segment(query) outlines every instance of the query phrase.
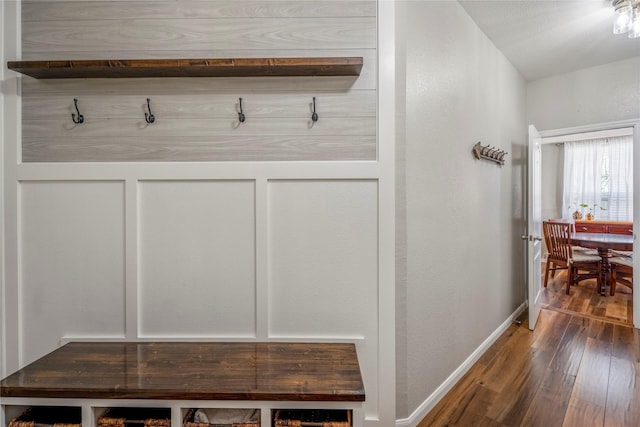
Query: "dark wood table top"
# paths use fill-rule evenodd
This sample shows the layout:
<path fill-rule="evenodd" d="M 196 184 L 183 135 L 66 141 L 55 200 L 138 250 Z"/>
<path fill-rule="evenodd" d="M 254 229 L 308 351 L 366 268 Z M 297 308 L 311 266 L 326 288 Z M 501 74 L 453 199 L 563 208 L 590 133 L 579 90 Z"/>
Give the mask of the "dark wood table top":
<path fill-rule="evenodd" d="M 633 244 L 634 236 L 630 235 L 607 233 L 595 233 L 575 232 L 577 233 L 572 233 L 571 238 L 572 243 L 583 247 L 592 248 L 607 249 L 625 251 L 633 251 Z"/>
<path fill-rule="evenodd" d="M 217 343 L 187 342 L 101 343 L 73 342 L 61 347 L 2 380 L 0 384 L 0 396 L 9 397 L 201 400 L 338 401 L 365 401 L 365 393 L 354 344 L 344 343 Z"/>

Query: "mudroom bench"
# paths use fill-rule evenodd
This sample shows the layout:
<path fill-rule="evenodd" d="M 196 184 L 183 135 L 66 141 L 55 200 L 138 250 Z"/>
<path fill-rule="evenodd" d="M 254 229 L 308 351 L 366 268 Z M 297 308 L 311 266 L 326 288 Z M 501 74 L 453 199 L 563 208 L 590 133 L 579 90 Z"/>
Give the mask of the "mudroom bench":
<path fill-rule="evenodd" d="M 2 427 L 23 427 L 63 425 L 67 427 L 268 427 L 302 426 L 339 427 L 363 426 L 364 417 L 362 406 L 365 396 L 355 345 L 347 343 L 137 342 L 71 342 L 57 349 L 2 380 L 0 387 Z"/>

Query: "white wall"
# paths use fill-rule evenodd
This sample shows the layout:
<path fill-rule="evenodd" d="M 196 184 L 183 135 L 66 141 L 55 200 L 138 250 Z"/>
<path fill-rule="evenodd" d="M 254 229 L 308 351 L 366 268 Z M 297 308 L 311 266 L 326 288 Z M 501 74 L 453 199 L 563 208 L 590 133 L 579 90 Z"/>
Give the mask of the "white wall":
<path fill-rule="evenodd" d="M 541 180 L 542 196 L 541 200 L 542 204 L 542 219 L 560 218 L 563 216 L 562 209 L 563 171 L 564 154 L 562 145 L 550 144 L 542 144 L 542 158 L 541 165 L 542 169 Z"/>
<path fill-rule="evenodd" d="M 4 338 L 4 316 L 0 314 L 0 377 L 4 377 L 5 367 L 4 361 L 6 357 L 5 353 Z M 0 134 L 0 147 L 3 147 L 5 138 L 4 134 L 5 124 L 5 117 L 4 95 L 2 90 L 0 90 L 0 129 L 4 129 Z M 0 34 L 3 40 L 7 40 L 7 35 L 5 31 L 6 26 L 5 17 L 5 3 L 0 3 L 0 23 L 2 23 Z M 0 267 L 0 301 L 0 313 L 4 313 L 4 269 Z M 4 216 L 2 213 L 4 204 L 4 191 L 0 190 L 0 224 L 2 224 Z M 4 43 L 0 43 L 0 63 L 5 64 L 5 52 Z M 4 82 L 4 66 L 0 70 L 0 82 Z M 4 241 L 3 227 L 0 227 L 0 242 Z M 0 172 L 0 189 L 2 189 L 4 181 L 2 178 L 3 174 Z M 0 259 L 4 258 L 3 252 L 0 252 Z M 2 165 L 2 160 L 0 160 L 0 165 Z M 0 247 L 4 247 L 3 243 Z"/>
<path fill-rule="evenodd" d="M 527 122 L 535 125 L 539 131 L 591 125 L 602 123 L 638 119 L 640 115 L 640 55 L 638 57 L 547 78 L 527 83 L 526 93 L 527 111 Z"/>
<path fill-rule="evenodd" d="M 398 88 L 397 109 L 404 113 L 397 139 L 397 317 L 398 325 L 397 348 L 397 418 L 416 422 L 428 407 L 433 393 L 521 304 L 525 297 L 522 232 L 524 212 L 523 188 L 525 168 L 525 81 L 478 28 L 457 1 L 400 1 L 397 15 L 398 74 L 405 73 L 404 88 Z M 471 148 L 478 141 L 508 151 L 507 163 L 503 166 L 473 159 Z"/>
<path fill-rule="evenodd" d="M 6 258 L 5 244 L 7 237 L 14 237 L 17 230 L 4 228 L 6 221 L 15 217 L 15 212 L 9 212 L 4 208 L 8 205 L 15 206 L 15 182 L 5 180 L 6 170 L 13 171 L 13 167 L 10 162 L 4 162 L 8 158 L 15 159 L 15 148 L 19 135 L 19 128 L 18 123 L 20 119 L 19 83 L 18 78 L 14 73 L 6 70 L 4 66 L 5 62 L 11 58 L 18 58 L 20 53 L 20 1 L 2 1 L 0 5 L 0 145 L 0 157 L 0 215 L 2 226 L 0 230 L 1 241 L 0 254 L 4 262 L 0 266 L 1 275 L 0 294 L 0 375 L 5 375 L 9 368 L 17 363 L 17 358 L 12 349 L 17 344 L 17 330 L 7 322 L 7 317 L 11 317 L 16 313 L 17 307 L 13 302 L 18 297 L 15 287 L 6 284 L 15 282 L 16 278 L 7 272 L 5 263 L 15 261 Z"/>

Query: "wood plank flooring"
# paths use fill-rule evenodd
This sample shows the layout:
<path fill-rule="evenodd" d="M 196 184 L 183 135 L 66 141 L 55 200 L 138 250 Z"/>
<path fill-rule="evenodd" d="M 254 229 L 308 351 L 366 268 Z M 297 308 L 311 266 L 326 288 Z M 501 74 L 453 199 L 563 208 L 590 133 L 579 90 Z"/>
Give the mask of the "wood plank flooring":
<path fill-rule="evenodd" d="M 572 286 L 570 295 L 565 295 L 567 271 L 558 271 L 554 278 L 550 278 L 546 289 L 542 293 L 542 307 L 571 314 L 576 314 L 595 319 L 631 326 L 633 325 L 632 290 L 622 285 L 617 287 L 614 297 L 607 295 L 603 296 L 596 293 L 596 279 L 590 279 L 582 281 L 576 286 Z"/>
<path fill-rule="evenodd" d="M 595 279 L 582 281 L 571 289 L 570 296 L 565 293 L 566 271 L 559 271 L 549 282 L 542 295 L 543 308 L 535 332 L 529 331 L 526 312 L 522 317 L 522 325 L 513 324 L 479 360 L 463 378 L 427 416 L 417 427 L 446 426 L 510 426 L 581 427 L 586 426 L 623 427 L 640 426 L 640 331 L 633 329 L 632 291 L 624 286 L 619 286 L 614 297 L 597 294 Z"/>
<path fill-rule="evenodd" d="M 620 322 L 609 322 L 586 316 L 548 309 L 542 309 L 535 331 L 529 331 L 525 312 L 522 325 L 513 324 L 421 422 L 418 427 L 471 426 L 495 426 L 514 427 L 518 426 L 571 427 L 599 426 L 612 427 L 638 426 L 640 422 L 640 331 L 624 325 Z"/>

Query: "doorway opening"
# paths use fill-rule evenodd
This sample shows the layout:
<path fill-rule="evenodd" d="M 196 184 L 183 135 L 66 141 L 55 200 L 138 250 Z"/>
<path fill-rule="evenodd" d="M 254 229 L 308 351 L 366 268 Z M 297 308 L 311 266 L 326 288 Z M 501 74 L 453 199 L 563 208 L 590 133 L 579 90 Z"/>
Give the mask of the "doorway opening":
<path fill-rule="evenodd" d="M 623 168 L 609 159 L 609 141 L 612 147 L 621 140 L 630 146 L 627 156 L 631 167 L 628 178 L 630 183 L 634 183 L 633 158 L 637 157 L 638 123 L 594 126 L 575 130 L 543 132 L 541 163 L 541 210 L 543 220 L 561 218 L 576 221 L 578 231 L 608 234 L 612 230 L 633 236 L 634 218 L 638 216 L 637 209 L 633 210 L 633 205 L 628 206 L 627 213 L 618 213 L 618 200 L 627 197 L 632 201 L 639 198 L 638 189 L 631 188 L 625 196 L 617 194 L 618 188 L 612 192 L 610 179 Z M 632 327 L 639 323 L 640 319 L 634 319 L 634 301 L 639 305 L 631 287 L 616 286 L 614 295 L 610 295 L 610 287 L 599 293 L 596 278 L 584 280 L 571 287 L 569 295 L 566 294 L 567 270 L 558 270 L 555 275 L 549 274 L 548 282 L 541 295 L 541 305 L 545 308 Z M 597 161 L 589 159 L 589 169 L 603 168 L 593 172 L 600 182 L 594 197 L 593 191 L 581 189 L 577 194 L 571 191 L 572 187 L 583 185 L 572 182 L 572 162 L 585 162 L 584 158 L 574 152 L 574 146 L 587 146 L 591 147 L 600 146 L 603 153 L 593 154 Z M 541 274 L 544 281 L 546 259 L 543 254 Z M 592 172 L 580 168 L 579 178 Z M 634 259 L 632 253 L 620 253 Z M 619 255 L 614 249 L 612 256 Z"/>

